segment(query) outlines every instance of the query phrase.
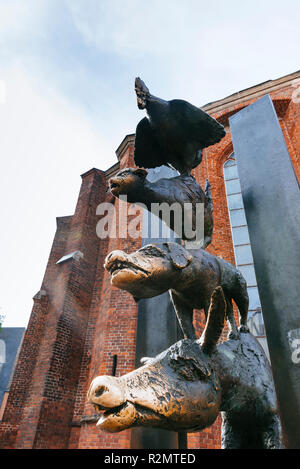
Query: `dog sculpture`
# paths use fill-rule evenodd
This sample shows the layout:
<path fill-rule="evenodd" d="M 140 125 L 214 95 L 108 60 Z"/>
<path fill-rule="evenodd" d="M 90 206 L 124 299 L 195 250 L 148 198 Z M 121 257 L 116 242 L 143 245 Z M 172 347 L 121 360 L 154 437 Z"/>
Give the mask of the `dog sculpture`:
<path fill-rule="evenodd" d="M 248 331 L 247 318 L 249 301 L 246 282 L 239 270 L 227 262 L 201 249 L 197 250 L 187 250 L 182 246 L 176 243 L 167 242 L 160 245 L 148 245 L 131 254 L 127 254 L 122 251 L 113 251 L 107 256 L 104 266 L 111 273 L 111 284 L 134 295 L 135 300 L 157 296 L 169 290 L 184 337 L 195 340 L 196 336 L 193 324 L 193 309 L 204 309 L 205 316 L 207 317 L 211 296 L 216 287 L 222 286 L 227 304 L 227 317 L 230 323 L 232 336 L 239 336 L 233 313 L 232 298 L 238 306 L 240 314 L 240 329 L 243 333 Z"/>

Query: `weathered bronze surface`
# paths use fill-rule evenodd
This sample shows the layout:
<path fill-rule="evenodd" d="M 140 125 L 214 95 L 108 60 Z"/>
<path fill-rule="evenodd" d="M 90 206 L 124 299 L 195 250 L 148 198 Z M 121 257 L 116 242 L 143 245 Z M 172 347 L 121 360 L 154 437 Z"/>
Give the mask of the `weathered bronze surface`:
<path fill-rule="evenodd" d="M 147 87 L 140 78 L 136 78 L 135 85 L 138 108 L 147 110 L 147 116 L 140 121 L 136 128 L 134 160 L 137 166 L 151 168 L 167 164 L 178 170 L 182 174 L 187 174 L 202 161 L 202 149 L 219 142 L 225 135 L 224 127 L 202 110 L 183 100 L 178 99 L 167 101 L 151 95 Z"/>
<path fill-rule="evenodd" d="M 150 426 L 179 431 L 196 432 L 211 425 L 222 411 L 222 448 L 230 449 L 247 448 L 257 448 L 272 449 L 281 447 L 281 432 L 277 409 L 276 398 L 270 366 L 261 346 L 250 333 L 241 333 L 239 339 L 231 339 L 216 345 L 223 328 L 227 304 L 221 287 L 217 287 L 213 293 L 208 315 L 207 325 L 200 339 L 196 341 L 185 339 L 178 342 L 154 358 L 147 359 L 143 366 L 119 378 L 108 376 L 97 376 L 91 384 L 87 397 L 99 412 L 98 428 L 108 432 L 117 432 L 136 426 Z"/>
<path fill-rule="evenodd" d="M 205 192 L 192 176 L 181 175 L 173 178 L 163 178 L 153 183 L 147 180 L 147 171 L 144 169 L 127 168 L 122 170 L 109 180 L 110 192 L 116 197 L 126 194 L 128 203 L 143 203 L 151 212 L 151 204 L 157 203 L 158 204 L 167 203 L 170 207 L 174 204 L 178 204 L 181 209 L 181 214 L 179 227 L 180 233 L 177 232 L 177 226 L 175 222 L 173 212 L 170 217 L 164 216 L 164 211 L 159 211 L 159 217 L 177 234 L 179 234 L 182 239 L 191 241 L 195 240 L 195 237 L 187 237 L 184 228 L 184 217 L 189 218 L 185 221 L 189 223 L 192 229 L 196 233 L 196 204 L 204 203 L 204 239 L 202 247 L 204 250 L 210 243 L 212 238 L 213 228 L 213 218 L 212 214 L 213 210 L 210 186 L 208 180 L 206 183 Z M 186 204 L 191 204 L 191 210 L 185 210 Z"/>
<path fill-rule="evenodd" d="M 168 242 L 157 245 L 148 245 L 131 254 L 127 254 L 123 251 L 113 251 L 107 256 L 104 267 L 110 272 L 112 285 L 127 291 L 133 295 L 135 299 L 150 298 L 161 294 L 169 290 L 184 337 L 195 340 L 196 336 L 193 324 L 193 309 L 204 309 L 205 315 L 207 317 L 211 296 L 215 288 L 219 286 L 223 288 L 227 304 L 227 317 L 230 323 L 232 336 L 239 337 L 233 313 L 232 298 L 237 305 L 240 312 L 241 331 L 248 331 L 247 322 L 248 306 L 249 302 L 246 283 L 240 272 L 232 265 L 201 249 L 197 250 L 188 250 L 176 243 Z"/>

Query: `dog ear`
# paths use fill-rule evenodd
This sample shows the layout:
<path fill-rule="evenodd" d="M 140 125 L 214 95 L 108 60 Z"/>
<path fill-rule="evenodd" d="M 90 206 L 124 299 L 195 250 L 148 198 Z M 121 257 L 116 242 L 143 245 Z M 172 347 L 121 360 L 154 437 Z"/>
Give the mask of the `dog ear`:
<path fill-rule="evenodd" d="M 138 168 L 133 170 L 133 174 L 135 174 L 144 179 L 147 177 L 148 173 L 149 172 L 145 169 L 141 168 Z"/>
<path fill-rule="evenodd" d="M 166 245 L 173 265 L 176 268 L 181 270 L 182 269 L 186 267 L 192 261 L 193 257 L 184 247 L 179 244 L 172 242 L 167 242 L 163 244 Z"/>
<path fill-rule="evenodd" d="M 205 328 L 203 332 L 199 341 L 202 347 L 203 352 L 209 355 L 213 352 L 222 332 L 224 325 L 224 320 L 226 316 L 226 309 L 227 305 L 222 288 L 219 285 L 214 291 L 211 297 L 207 320 Z"/>

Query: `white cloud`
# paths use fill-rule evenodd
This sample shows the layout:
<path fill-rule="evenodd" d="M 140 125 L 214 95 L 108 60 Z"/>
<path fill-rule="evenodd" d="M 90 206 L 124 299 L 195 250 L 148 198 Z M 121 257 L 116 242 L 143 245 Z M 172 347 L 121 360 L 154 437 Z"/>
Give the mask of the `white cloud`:
<path fill-rule="evenodd" d="M 17 43 L 21 46 L 26 46 L 28 40 L 39 37 L 44 37 L 45 32 L 43 27 L 47 19 L 47 15 L 49 4 L 49 0 L 1 0 L 0 5 L 0 29 L 1 33 L 0 38 L 0 42 L 3 46 L 2 54 L 7 54 L 14 49 Z"/>
<path fill-rule="evenodd" d="M 93 127 L 86 117 L 60 95 L 31 78 L 22 68 L 11 67 L 3 72 L 1 78 L 6 84 L 6 102 L 0 105 L 0 121 L 1 135 L 0 144 L 1 166 L 0 182 L 1 216 L 0 250 L 1 254 L 1 295 L 0 304 L 2 311 L 6 316 L 4 326 L 26 325 L 32 306 L 32 296 L 39 290 L 55 230 L 55 216 L 69 215 L 73 214 L 81 181 L 80 175 L 92 167 L 105 169 L 115 162 L 116 158 L 105 139 L 93 131 Z"/>
<path fill-rule="evenodd" d="M 37 19 L 40 15 L 43 10 L 44 12 L 45 2 L 38 1 L 32 0 L 26 0 L 26 2 L 19 0 L 3 0 L 0 4 L 0 28 L 2 34 L 14 34 L 17 32 L 23 33 L 30 30 L 37 25 Z"/>
<path fill-rule="evenodd" d="M 149 1 L 131 0 L 124 1 L 116 0 L 89 0 L 88 4 L 85 0 L 66 0 L 68 5 L 75 25 L 88 43 L 97 47 L 102 50 L 111 50 L 121 55 L 138 54 L 152 54 L 165 55 L 169 53 L 177 53 L 183 50 L 186 41 L 181 41 L 185 36 L 185 30 L 188 34 L 189 26 L 186 22 L 187 13 L 198 4 L 193 0 L 189 0 L 188 5 L 184 2 L 171 0 L 153 0 Z"/>
<path fill-rule="evenodd" d="M 282 9 L 282 0 L 254 0 L 250 2 L 189 0 L 0 0 L 0 122 L 1 128 L 0 151 L 1 164 L 0 185 L 2 228 L 0 245 L 2 276 L 0 306 L 6 317 L 5 325 L 26 325 L 32 305 L 31 297 L 39 289 L 55 230 L 55 216 L 73 214 L 80 183 L 80 174 L 94 166 L 104 170 L 116 161 L 114 150 L 126 133 L 133 131 L 137 122 L 144 114 L 137 111 L 133 87 L 134 76 L 139 75 L 144 79 L 152 92 L 166 99 L 184 98 L 198 106 L 266 80 L 279 77 L 298 69 L 299 22 L 300 0 L 287 0 Z"/>
<path fill-rule="evenodd" d="M 300 39 L 297 19 L 300 11 L 300 4 L 298 0 L 288 0 L 282 10 L 282 1 L 272 0 L 245 2 L 214 0 L 209 2 L 202 0 L 100 0 L 66 0 L 75 26 L 86 43 L 102 52 L 128 62 L 128 70 L 136 69 L 136 74 L 141 74 L 147 82 L 149 78 L 159 94 L 168 99 L 180 97 L 201 105 L 269 79 L 277 78 L 298 69 L 298 46 Z"/>

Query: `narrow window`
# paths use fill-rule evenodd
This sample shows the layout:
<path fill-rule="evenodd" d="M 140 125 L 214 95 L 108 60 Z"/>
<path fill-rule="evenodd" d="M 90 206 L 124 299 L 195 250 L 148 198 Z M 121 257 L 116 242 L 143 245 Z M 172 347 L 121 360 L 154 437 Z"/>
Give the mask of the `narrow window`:
<path fill-rule="evenodd" d="M 245 214 L 240 184 L 236 162 L 233 153 L 224 165 L 224 175 L 227 203 L 229 213 L 236 265 L 246 280 L 249 298 L 249 302 L 248 325 L 252 334 L 257 338 L 263 347 L 268 357 L 269 357 L 260 300 L 258 290 L 249 235 Z"/>

